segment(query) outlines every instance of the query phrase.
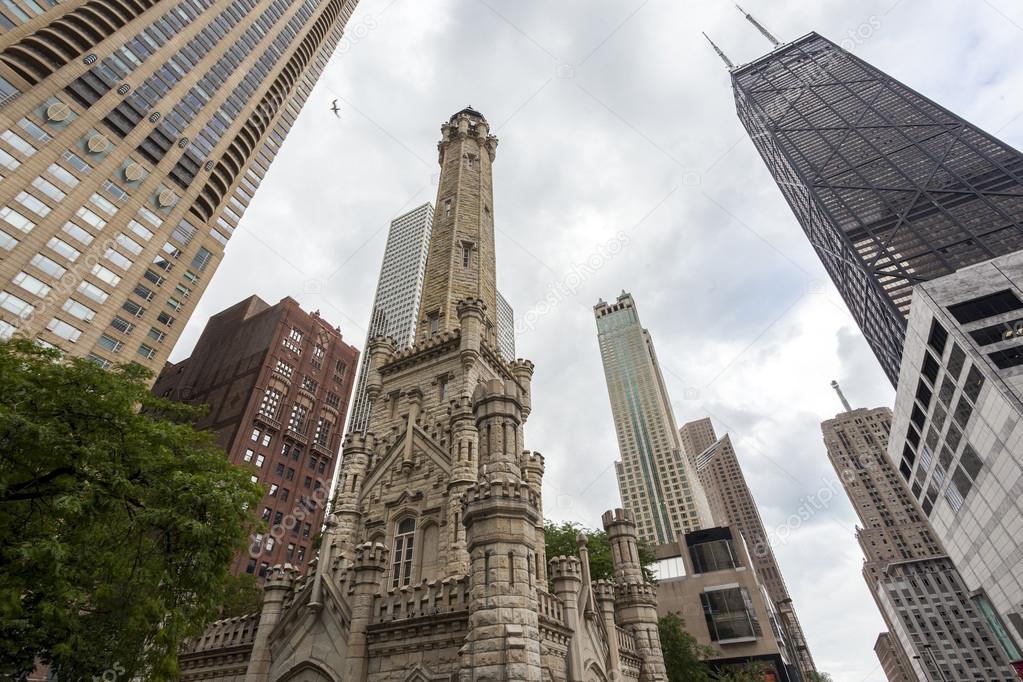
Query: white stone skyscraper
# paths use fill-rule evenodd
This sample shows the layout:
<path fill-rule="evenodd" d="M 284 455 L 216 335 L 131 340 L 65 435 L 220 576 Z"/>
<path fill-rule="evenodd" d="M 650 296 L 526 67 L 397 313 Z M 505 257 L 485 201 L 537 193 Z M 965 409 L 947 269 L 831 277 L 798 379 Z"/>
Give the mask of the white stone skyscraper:
<path fill-rule="evenodd" d="M 502 294 L 498 290 L 497 295 L 497 332 L 498 348 L 504 360 L 510 362 L 515 360 L 515 333 L 514 310 Z"/>
<path fill-rule="evenodd" d="M 868 409 L 848 409 L 821 424 L 828 455 L 862 525 L 855 533 L 865 556 L 863 575 L 889 631 L 885 657 L 881 658 L 891 682 L 902 682 L 916 679 L 975 680 L 1009 682 L 1017 679 L 980 610 L 976 607 L 953 561 L 949 558 L 886 452 L 893 416 L 888 408 Z"/>
<path fill-rule="evenodd" d="M 434 214 L 434 206 L 428 202 L 392 220 L 390 226 L 367 335 L 366 348 L 374 336 L 386 336 L 394 339 L 398 348 L 406 348 L 414 343 Z M 348 428 L 348 432 L 361 432 L 366 428 L 370 414 L 370 404 L 365 391 L 367 367 L 371 357 L 364 353 L 360 366 Z"/>
<path fill-rule="evenodd" d="M 632 295 L 623 291 L 615 303 L 599 302 L 594 308 L 599 342 L 621 457 L 615 465 L 623 506 L 635 515 L 640 537 L 649 543 L 662 544 L 678 540 L 686 533 L 712 525 L 708 502 L 691 463 L 684 455 L 670 401 L 649 333 L 642 327 Z"/>
<path fill-rule="evenodd" d="M 1006 654 L 1023 676 L 1023 527 L 1023 283 L 1023 254 L 1018 251 L 918 285 L 914 290 L 897 392 L 888 455 L 959 570 L 977 608 L 986 618 Z"/>

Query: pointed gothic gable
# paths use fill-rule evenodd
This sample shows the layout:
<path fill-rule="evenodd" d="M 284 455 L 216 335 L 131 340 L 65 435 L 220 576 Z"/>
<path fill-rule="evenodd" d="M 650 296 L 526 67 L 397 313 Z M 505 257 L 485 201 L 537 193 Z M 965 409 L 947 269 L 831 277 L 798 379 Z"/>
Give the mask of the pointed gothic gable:
<path fill-rule="evenodd" d="M 419 463 L 435 470 L 438 474 L 449 475 L 451 470 L 450 456 L 424 431 L 417 424 L 413 429 L 413 457 Z M 401 457 L 407 434 L 401 434 L 386 452 L 384 456 L 376 463 L 363 486 L 363 497 L 375 490 L 385 476 L 395 468 L 397 461 Z"/>

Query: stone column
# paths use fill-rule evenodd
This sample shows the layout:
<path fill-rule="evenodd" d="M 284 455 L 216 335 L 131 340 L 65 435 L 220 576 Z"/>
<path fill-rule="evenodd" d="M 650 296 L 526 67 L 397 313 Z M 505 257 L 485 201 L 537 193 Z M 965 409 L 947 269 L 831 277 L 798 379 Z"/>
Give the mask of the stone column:
<path fill-rule="evenodd" d="M 537 556 L 536 561 L 536 581 L 541 588 L 547 584 L 546 566 L 547 568 L 546 557 L 544 520 L 542 504 L 542 482 L 544 471 L 544 458 L 540 453 L 536 452 L 523 451 L 520 463 L 521 470 L 524 478 L 537 498 L 539 505 L 539 520 L 536 527 L 536 545 L 534 549 Z"/>
<path fill-rule="evenodd" d="M 450 525 L 449 544 L 447 558 L 447 574 L 453 576 L 469 574 L 469 557 L 466 544 L 465 529 L 461 521 L 462 499 L 469 487 L 476 483 L 478 451 L 478 440 L 471 400 L 467 397 L 463 396 L 453 400 L 450 410 L 452 470 L 448 483 L 448 520 Z"/>
<path fill-rule="evenodd" d="M 345 679 L 354 682 L 362 682 L 366 680 L 369 658 L 367 634 L 368 627 L 372 619 L 373 601 L 381 589 L 380 583 L 387 569 L 388 551 L 384 544 L 367 542 L 357 547 L 353 564 L 354 592 L 351 611 L 351 623 L 348 640 L 347 673 Z"/>
<path fill-rule="evenodd" d="M 477 366 L 480 356 L 481 341 L 483 334 L 486 311 L 487 307 L 481 299 L 464 299 L 457 304 L 457 311 L 460 329 L 460 357 L 462 365 L 462 395 L 470 396 L 475 387 L 478 376 Z"/>
<path fill-rule="evenodd" d="M 580 559 L 574 556 L 559 556 L 550 560 L 549 573 L 553 586 L 554 593 L 562 602 L 565 626 L 574 634 L 569 644 L 567 665 L 568 677 L 572 682 L 583 679 L 583 667 L 582 656 L 578 637 L 583 631 L 582 621 L 578 606 L 582 583 L 582 569 Z"/>
<path fill-rule="evenodd" d="M 523 422 L 527 420 L 531 410 L 531 383 L 534 370 L 534 365 L 530 360 L 518 359 L 510 364 L 511 372 L 522 392 L 521 397 L 522 406 Z"/>
<path fill-rule="evenodd" d="M 269 635 L 280 620 L 284 601 L 291 590 L 299 573 L 291 564 L 273 566 L 269 569 L 264 582 L 264 595 L 261 613 L 253 643 L 252 652 L 246 672 L 245 682 L 267 682 L 272 661 L 269 645 Z"/>
<path fill-rule="evenodd" d="M 473 397 L 473 405 L 480 442 L 478 481 L 466 491 L 462 520 L 465 527 L 470 563 L 470 606 L 469 631 L 462 652 L 462 675 L 473 682 L 500 681 L 530 681 L 542 679 L 536 583 L 532 568 L 535 528 L 539 518 L 538 500 L 520 474 L 516 438 L 507 436 L 521 423 L 521 408 L 515 383 L 493 380 L 477 387 Z"/>
<path fill-rule="evenodd" d="M 612 680 L 621 680 L 621 668 L 617 624 L 615 620 L 615 588 L 612 582 L 605 580 L 598 580 L 593 583 L 593 592 L 599 613 L 603 622 L 609 647 L 609 663 L 608 672 Z"/>
<path fill-rule="evenodd" d="M 645 582 L 639 557 L 636 525 L 631 513 L 622 508 L 603 513 L 602 522 L 611 545 L 616 579 L 615 612 L 617 623 L 632 633 L 636 641 L 638 652 L 643 661 L 640 674 L 640 682 L 665 682 L 667 678 L 659 637 L 656 592 L 656 587 Z"/>
<path fill-rule="evenodd" d="M 341 470 L 335 495 L 333 515 L 336 525 L 329 538 L 325 536 L 324 541 L 333 541 L 337 548 L 337 555 L 349 562 L 354 558 L 355 546 L 359 539 L 358 531 L 361 520 L 361 507 L 359 501 L 366 476 L 369 460 L 376 445 L 376 440 L 373 434 L 350 433 L 346 435 L 342 450 Z"/>

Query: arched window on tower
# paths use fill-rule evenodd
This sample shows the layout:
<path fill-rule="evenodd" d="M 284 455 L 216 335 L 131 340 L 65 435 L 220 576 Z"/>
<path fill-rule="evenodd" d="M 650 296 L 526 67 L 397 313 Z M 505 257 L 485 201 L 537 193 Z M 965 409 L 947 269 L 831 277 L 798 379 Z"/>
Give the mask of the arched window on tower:
<path fill-rule="evenodd" d="M 416 522 L 414 518 L 406 518 L 398 523 L 395 534 L 392 557 L 392 588 L 410 585 L 412 578 L 412 567 L 413 551 Z"/>

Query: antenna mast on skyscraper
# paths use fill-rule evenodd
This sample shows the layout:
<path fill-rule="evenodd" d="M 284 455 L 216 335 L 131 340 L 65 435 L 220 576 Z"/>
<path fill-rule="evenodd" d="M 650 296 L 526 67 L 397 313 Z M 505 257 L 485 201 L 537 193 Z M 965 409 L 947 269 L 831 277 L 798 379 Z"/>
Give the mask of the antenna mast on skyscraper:
<path fill-rule="evenodd" d="M 846 411 L 851 413 L 852 409 L 849 403 L 843 393 L 838 382 L 836 380 L 832 380 L 831 387 L 835 390 L 839 397 Z"/>
<path fill-rule="evenodd" d="M 729 58 L 709 37 L 704 31 L 703 35 L 729 69 L 734 69 L 735 65 Z"/>
<path fill-rule="evenodd" d="M 749 13 L 736 3 L 735 6 L 745 17 L 760 33 L 770 41 L 775 48 L 779 47 L 781 44 L 779 40 L 772 34 Z"/>

